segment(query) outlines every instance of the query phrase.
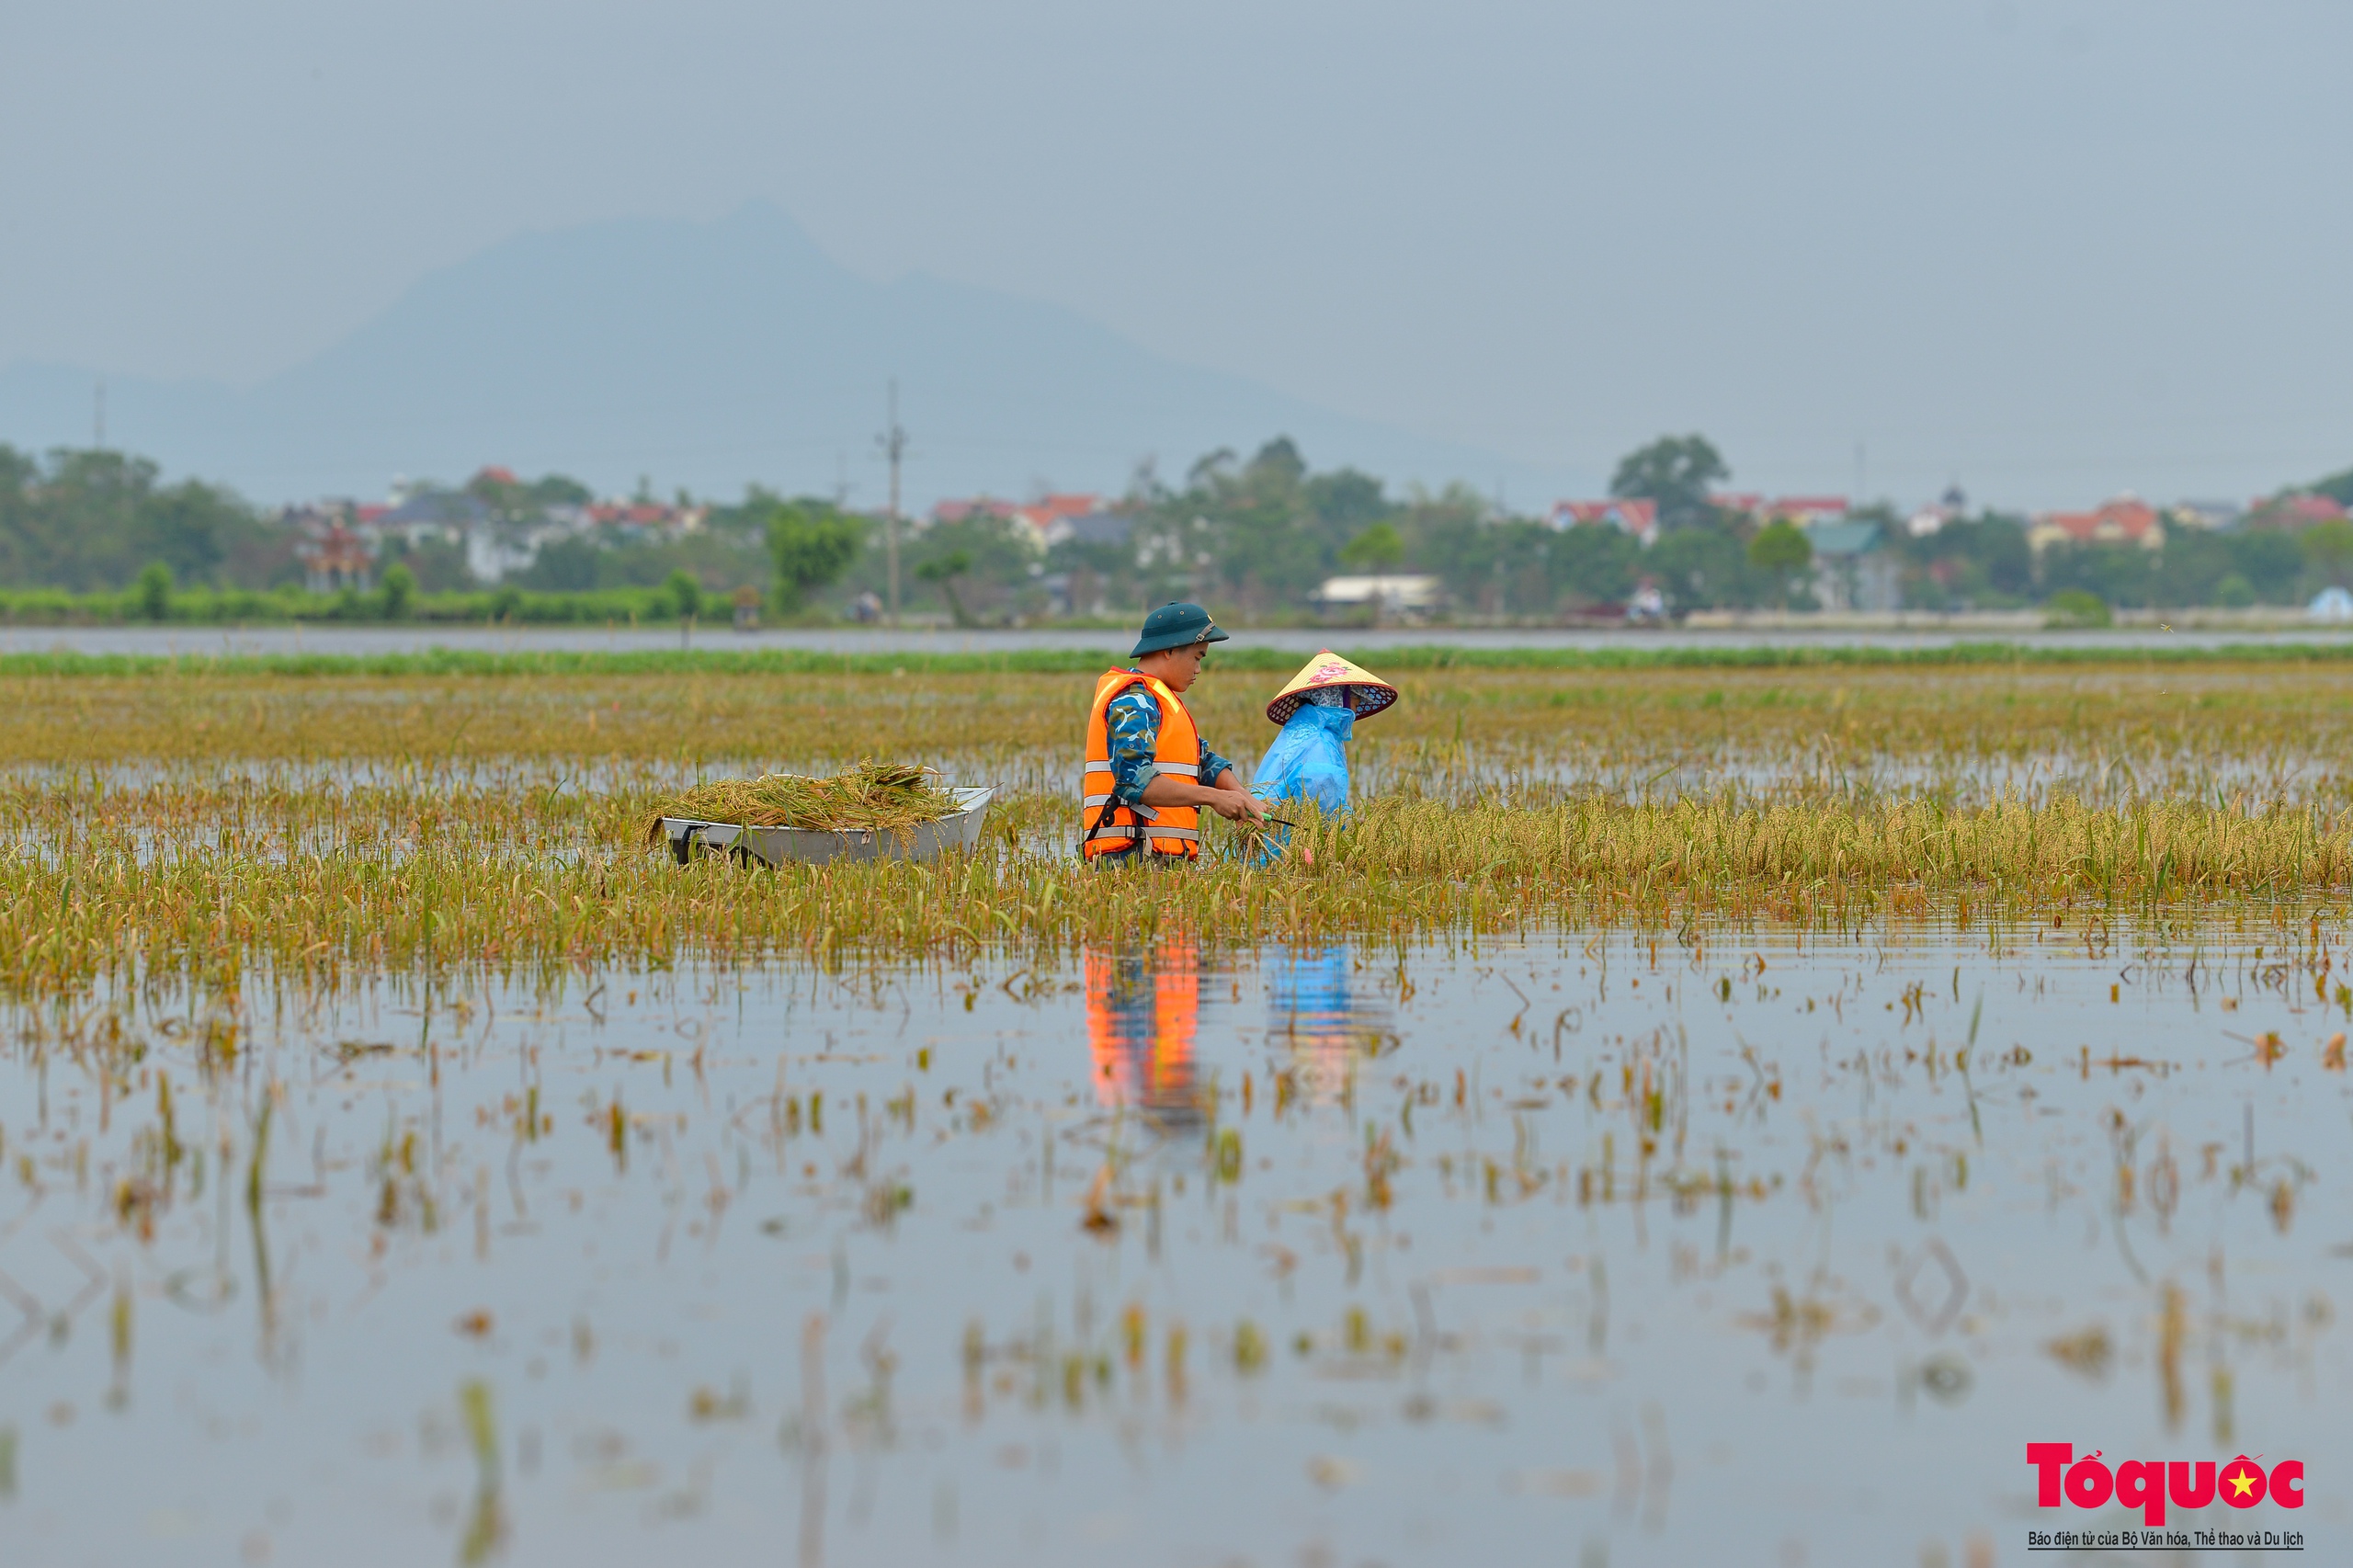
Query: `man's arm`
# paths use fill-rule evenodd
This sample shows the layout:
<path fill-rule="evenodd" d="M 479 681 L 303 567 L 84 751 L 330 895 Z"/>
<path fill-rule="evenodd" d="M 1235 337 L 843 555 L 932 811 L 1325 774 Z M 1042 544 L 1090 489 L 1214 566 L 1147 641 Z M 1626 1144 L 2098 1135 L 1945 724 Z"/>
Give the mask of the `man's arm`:
<path fill-rule="evenodd" d="M 1215 786 L 1207 786 L 1158 774 L 1141 794 L 1142 802 L 1149 806 L 1194 807 L 1210 809 L 1229 820 L 1258 823 L 1264 818 L 1264 805 L 1241 788 L 1231 767 L 1222 774 Z"/>
<path fill-rule="evenodd" d="M 1262 822 L 1265 807 L 1244 790 L 1232 765 L 1203 744 L 1200 748 L 1199 778 L 1210 782 L 1205 785 L 1158 775 L 1140 795 L 1144 804 L 1205 807 L 1232 821 Z M 1169 792 L 1165 799 L 1154 792 L 1165 789 Z"/>
<path fill-rule="evenodd" d="M 1141 685 L 1114 698 L 1107 710 L 1107 736 L 1115 779 L 1112 794 L 1122 804 L 1154 807 L 1191 807 L 1210 809 L 1231 820 L 1260 820 L 1264 809 L 1242 789 L 1230 767 L 1222 767 L 1211 785 L 1160 773 L 1153 761 L 1157 749 L 1161 716 L 1157 700 Z"/>
<path fill-rule="evenodd" d="M 1158 775 L 1153 761 L 1156 750 L 1160 715 L 1157 703 L 1149 691 L 1138 685 L 1115 697 L 1107 709 L 1107 734 L 1113 783 L 1110 792 L 1116 804 L 1132 807 L 1143 803 L 1144 791 Z"/>

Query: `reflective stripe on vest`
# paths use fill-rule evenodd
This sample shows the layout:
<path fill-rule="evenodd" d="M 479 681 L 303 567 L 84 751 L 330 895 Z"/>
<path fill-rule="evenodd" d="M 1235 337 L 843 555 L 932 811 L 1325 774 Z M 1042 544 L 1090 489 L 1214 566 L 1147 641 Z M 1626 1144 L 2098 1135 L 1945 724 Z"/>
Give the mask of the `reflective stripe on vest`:
<path fill-rule="evenodd" d="M 1126 669 L 1113 669 L 1101 676 L 1089 710 L 1085 767 L 1082 776 L 1081 848 L 1089 859 L 1107 853 L 1133 853 L 1126 846 L 1140 839 L 1145 852 L 1190 858 L 1199 857 L 1199 809 L 1173 806 L 1134 809 L 1119 803 L 1107 787 L 1114 775 L 1109 757 L 1107 710 L 1113 699 L 1132 687 L 1143 686 L 1160 705 L 1161 722 L 1153 766 L 1161 773 L 1195 780 L 1199 777 L 1200 739 L 1193 719 L 1179 697 L 1158 679 Z"/>
<path fill-rule="evenodd" d="M 1154 766 L 1159 772 L 1198 778 L 1200 770 L 1197 762 L 1191 764 L 1165 761 L 1155 758 Z M 1100 764 L 1089 763 L 1082 773 L 1081 789 L 1085 789 L 1087 782 L 1098 777 L 1108 778 L 1115 777 L 1115 771 L 1108 760 Z"/>

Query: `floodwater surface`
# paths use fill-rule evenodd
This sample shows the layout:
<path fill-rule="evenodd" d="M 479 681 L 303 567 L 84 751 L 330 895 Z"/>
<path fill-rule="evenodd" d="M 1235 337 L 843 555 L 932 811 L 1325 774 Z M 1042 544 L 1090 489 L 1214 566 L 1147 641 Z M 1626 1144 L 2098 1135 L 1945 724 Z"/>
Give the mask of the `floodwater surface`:
<path fill-rule="evenodd" d="M 2029 1441 L 2151 1460 L 2307 1460 L 2306 1506 L 2171 1514 L 2174 1527 L 2293 1528 L 2322 1556 L 2353 1548 L 2353 1489 L 2326 1461 L 2353 1380 L 2337 1301 L 2350 1270 L 2341 919 L 2192 925 L 2154 937 L 2064 911 L 2023 929 L 1552 936 L 1498 944 L 1208 951 L 1181 941 L 1085 952 L 1063 966 L 789 968 L 574 976 L 560 995 L 390 983 L 310 998 L 254 977 L 226 1010 L 157 995 L 19 1012 L 0 1081 L 0 1552 L 10 1564 L 563 1562 L 1961 1563 L 2025 1561 L 2029 1530 L 2139 1525 L 2137 1511 L 2039 1509 Z"/>

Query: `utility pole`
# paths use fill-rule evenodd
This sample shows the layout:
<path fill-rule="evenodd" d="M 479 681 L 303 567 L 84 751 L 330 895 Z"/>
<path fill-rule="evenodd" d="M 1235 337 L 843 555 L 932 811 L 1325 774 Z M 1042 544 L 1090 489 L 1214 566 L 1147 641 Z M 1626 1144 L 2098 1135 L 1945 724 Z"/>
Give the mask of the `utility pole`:
<path fill-rule="evenodd" d="M 895 377 L 888 384 L 888 429 L 876 439 L 889 463 L 889 486 L 886 533 L 888 613 L 890 624 L 894 631 L 900 626 L 900 582 L 899 540 L 901 464 L 906 443 L 906 434 L 898 422 Z"/>

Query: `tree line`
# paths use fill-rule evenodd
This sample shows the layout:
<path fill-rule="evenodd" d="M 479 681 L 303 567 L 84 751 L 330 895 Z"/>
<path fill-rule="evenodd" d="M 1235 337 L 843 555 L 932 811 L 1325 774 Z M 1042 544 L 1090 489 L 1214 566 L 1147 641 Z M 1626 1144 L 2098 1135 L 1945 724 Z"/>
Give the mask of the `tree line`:
<path fill-rule="evenodd" d="M 1713 443 L 1696 434 L 1649 442 L 1615 466 L 1612 494 L 1654 503 L 1660 532 L 1650 547 L 1610 525 L 1556 528 L 1461 485 L 1398 494 L 1353 467 L 1316 472 L 1289 438 L 1205 455 L 1173 483 L 1146 463 L 1110 507 L 1126 536 L 1073 538 L 1040 553 L 1020 525 L 987 514 L 903 530 L 901 594 L 909 612 L 976 624 L 1097 615 L 1119 620 L 1168 597 L 1197 597 L 1226 616 L 1265 621 L 1305 616 L 1318 585 L 1340 573 L 1404 572 L 1438 577 L 1453 612 L 1472 618 L 1544 621 L 1621 607 L 1647 584 L 1675 610 L 1812 605 L 1809 536 L 1786 522 L 1727 512 L 1712 499 L 1732 471 Z M 0 610 L 20 618 L 72 619 L 76 611 L 130 619 L 650 619 L 722 616 L 747 597 L 772 617 L 826 619 L 886 588 L 880 522 L 831 501 L 751 488 L 738 503 L 710 506 L 705 527 L 685 537 L 617 541 L 569 537 L 544 545 L 529 567 L 493 585 L 472 581 L 460 545 L 389 541 L 369 592 L 307 593 L 295 533 L 223 488 L 192 480 L 165 484 L 153 461 L 118 451 L 62 449 L 39 460 L 0 444 Z M 2324 585 L 2353 585 L 2353 523 L 2169 532 L 2162 550 L 2098 542 L 2029 549 L 2026 517 L 1984 509 L 1916 538 L 1881 505 L 1849 514 L 1876 529 L 1908 606 L 1930 609 L 2022 608 L 2087 597 L 2118 608 L 2298 603 Z M 548 505 L 585 502 L 587 488 L 559 474 L 531 482 L 478 479 L 467 490 L 494 516 L 514 522 Z M 2353 502 L 2353 470 L 2300 488 Z"/>
<path fill-rule="evenodd" d="M 1039 558 L 1023 548 L 1012 526 L 984 516 L 931 528 L 910 546 L 910 561 L 957 562 L 965 614 L 991 619 L 1041 614 L 1051 602 L 1125 615 L 1136 608 L 1184 596 L 1260 621 L 1299 614 L 1322 582 L 1343 572 L 1404 572 L 1438 577 L 1455 612 L 1481 618 L 1540 621 L 1616 610 L 1648 584 L 1676 610 L 1814 607 L 1810 535 L 1788 520 L 1725 510 L 1713 498 L 1733 474 L 1722 453 L 1703 435 L 1664 437 L 1624 456 L 1612 472 L 1611 496 L 1654 503 L 1659 532 L 1651 546 L 1608 524 L 1557 528 L 1461 485 L 1392 495 L 1378 479 L 1350 468 L 1314 472 L 1291 440 L 1272 439 L 1245 460 L 1225 449 L 1207 455 L 1174 484 L 1145 466 L 1113 507 L 1131 523 L 1125 542 L 1068 540 Z M 1852 510 L 1891 560 L 1904 607 L 1936 610 L 2029 608 L 2087 595 L 2112 608 L 2299 604 L 2327 585 L 2353 586 L 2353 523 L 2332 521 L 2299 528 L 2172 529 L 2159 551 L 2131 543 L 2068 543 L 2033 551 L 2026 516 L 1989 508 L 1950 518 L 1937 532 L 1915 537 L 1889 505 Z M 2298 489 L 2353 504 L 2353 469 Z M 861 587 L 873 580 L 870 551 L 851 569 Z"/>

